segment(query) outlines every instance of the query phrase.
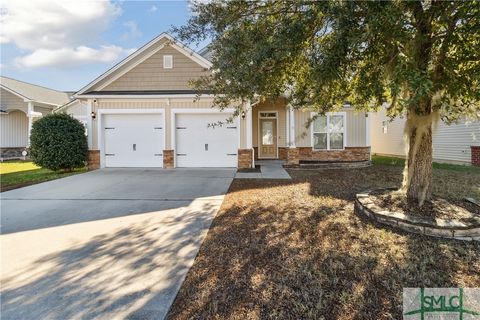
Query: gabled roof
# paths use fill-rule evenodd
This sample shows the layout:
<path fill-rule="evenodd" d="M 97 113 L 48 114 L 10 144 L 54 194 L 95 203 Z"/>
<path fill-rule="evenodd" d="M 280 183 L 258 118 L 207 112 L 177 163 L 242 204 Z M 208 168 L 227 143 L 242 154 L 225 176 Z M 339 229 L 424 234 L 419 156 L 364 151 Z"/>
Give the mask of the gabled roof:
<path fill-rule="evenodd" d="M 70 97 L 68 93 L 51 89 L 17 80 L 2 76 L 0 78 L 0 86 L 6 90 L 20 97 L 26 101 L 32 101 L 44 104 L 48 104 L 58 106 L 70 101 Z"/>
<path fill-rule="evenodd" d="M 203 67 L 207 69 L 211 68 L 211 62 L 185 45 L 175 39 L 167 33 L 163 33 L 158 36 L 127 57 L 101 75 L 81 89 L 74 96 L 79 96 L 90 91 L 97 85 L 109 76 L 118 71 L 120 73 L 114 78 L 117 79 L 119 75 L 123 75 L 130 70 L 127 66 L 130 64 L 134 64 L 136 60 L 144 61 L 147 58 L 155 53 L 156 51 L 151 51 L 146 57 L 140 58 L 143 54 L 163 40 L 168 40 L 168 44 Z M 107 86 L 103 83 L 103 87 Z"/>

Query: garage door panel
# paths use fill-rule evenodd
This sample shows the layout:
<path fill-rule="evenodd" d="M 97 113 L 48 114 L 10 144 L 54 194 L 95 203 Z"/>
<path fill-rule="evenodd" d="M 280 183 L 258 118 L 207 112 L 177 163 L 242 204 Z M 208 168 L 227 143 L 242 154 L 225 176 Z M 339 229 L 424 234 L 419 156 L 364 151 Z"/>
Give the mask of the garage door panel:
<path fill-rule="evenodd" d="M 237 167 L 238 129 L 236 124 L 225 124 L 221 126 L 209 126 L 209 124 L 221 122 L 225 122 L 229 115 L 225 114 L 176 114 L 176 159 L 178 167 Z"/>
<path fill-rule="evenodd" d="M 124 114 L 114 115 L 105 115 L 104 130 L 105 161 L 106 167 L 163 167 L 163 162 L 164 136 L 163 121 L 161 114 Z"/>

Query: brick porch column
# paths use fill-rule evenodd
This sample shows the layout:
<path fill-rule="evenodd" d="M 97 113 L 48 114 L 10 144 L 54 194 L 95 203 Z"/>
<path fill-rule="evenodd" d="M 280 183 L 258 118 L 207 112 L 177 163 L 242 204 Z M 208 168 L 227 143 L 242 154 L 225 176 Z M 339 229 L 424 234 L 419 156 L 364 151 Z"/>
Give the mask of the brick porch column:
<path fill-rule="evenodd" d="M 298 165 L 299 163 L 299 149 L 297 148 L 293 148 L 289 147 L 291 148 L 287 148 L 287 165 Z"/>
<path fill-rule="evenodd" d="M 480 146 L 471 146 L 471 162 L 473 166 L 479 166 L 480 168 Z"/>
<path fill-rule="evenodd" d="M 88 170 L 95 170 L 100 168 L 100 151 L 98 150 L 88 150 L 88 159 L 87 164 Z"/>
<path fill-rule="evenodd" d="M 238 149 L 238 162 L 237 167 L 240 169 L 252 168 L 253 164 L 253 149 Z"/>
<path fill-rule="evenodd" d="M 163 167 L 166 169 L 170 169 L 174 168 L 174 150 L 163 150 Z"/>

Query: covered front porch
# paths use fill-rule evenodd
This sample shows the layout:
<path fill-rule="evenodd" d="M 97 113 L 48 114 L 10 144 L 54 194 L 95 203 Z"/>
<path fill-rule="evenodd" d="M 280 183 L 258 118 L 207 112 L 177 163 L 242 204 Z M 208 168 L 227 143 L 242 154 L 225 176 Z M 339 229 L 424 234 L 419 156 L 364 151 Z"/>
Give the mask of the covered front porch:
<path fill-rule="evenodd" d="M 366 162 L 370 160 L 370 130 L 368 113 L 358 112 L 348 106 L 340 111 L 323 116 L 312 122 L 313 111 L 307 109 L 303 110 L 295 110 L 290 107 L 286 98 L 282 97 L 274 100 L 269 99 L 247 105 L 242 114 L 240 148 L 238 154 L 238 168 L 253 168 L 256 160 L 284 160 L 287 165 L 295 166 L 304 163 L 325 163 Z"/>

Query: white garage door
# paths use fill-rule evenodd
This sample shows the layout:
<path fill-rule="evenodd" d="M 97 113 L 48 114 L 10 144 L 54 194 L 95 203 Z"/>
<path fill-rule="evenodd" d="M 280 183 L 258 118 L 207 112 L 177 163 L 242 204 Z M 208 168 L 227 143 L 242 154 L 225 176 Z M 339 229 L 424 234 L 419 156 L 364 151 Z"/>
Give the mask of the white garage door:
<path fill-rule="evenodd" d="M 238 135 L 238 130 L 236 122 L 222 125 L 213 127 L 207 125 L 220 121 L 225 122 L 229 115 L 225 114 L 176 114 L 175 118 L 176 120 L 175 128 L 176 134 L 176 167 L 237 167 Z"/>
<path fill-rule="evenodd" d="M 164 134 L 164 129 L 163 118 L 161 114 L 106 114 L 103 121 L 104 127 L 104 141 L 105 167 L 163 167 Z"/>

